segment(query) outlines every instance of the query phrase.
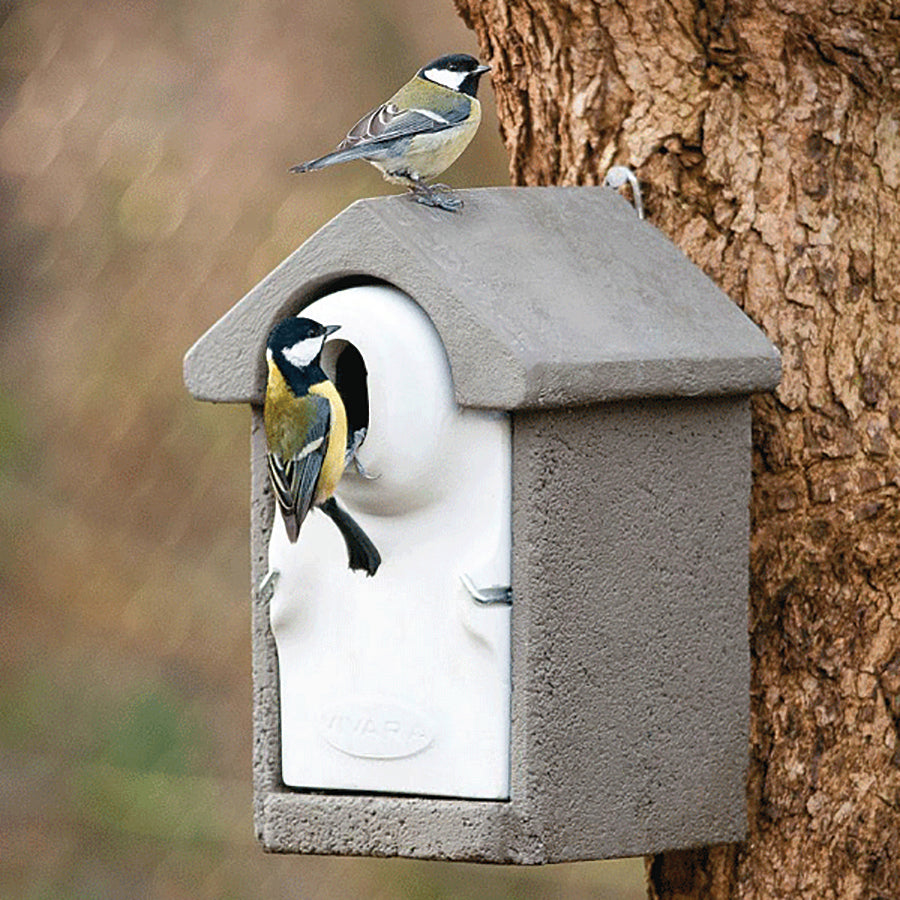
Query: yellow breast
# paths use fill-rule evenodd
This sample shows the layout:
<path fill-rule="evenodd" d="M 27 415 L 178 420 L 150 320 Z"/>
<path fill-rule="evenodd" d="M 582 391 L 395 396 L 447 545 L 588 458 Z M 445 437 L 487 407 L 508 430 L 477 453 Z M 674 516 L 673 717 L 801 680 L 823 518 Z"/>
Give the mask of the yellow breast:
<path fill-rule="evenodd" d="M 311 424 L 310 417 L 315 411 L 307 399 L 296 397 L 274 363 L 270 362 L 264 413 L 264 420 L 267 443 L 269 450 L 284 459 L 289 459 L 301 451 L 305 443 L 305 437 Z M 333 493 L 343 473 L 347 441 L 347 422 L 345 409 L 339 394 L 332 383 L 327 380 L 310 388 L 310 393 L 327 399 L 330 406 L 330 428 L 325 456 L 317 484 L 315 497 L 313 502 L 316 506 L 328 499 Z"/>

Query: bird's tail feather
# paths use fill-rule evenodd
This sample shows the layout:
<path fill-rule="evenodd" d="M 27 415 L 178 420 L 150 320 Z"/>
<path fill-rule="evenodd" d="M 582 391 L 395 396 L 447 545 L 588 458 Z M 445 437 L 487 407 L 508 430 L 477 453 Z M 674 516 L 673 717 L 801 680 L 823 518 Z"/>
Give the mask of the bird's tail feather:
<path fill-rule="evenodd" d="M 339 163 L 362 158 L 366 151 L 356 147 L 346 148 L 347 149 L 338 150 L 307 162 L 292 166 L 289 170 L 292 173 L 303 173 L 320 169 Z"/>
<path fill-rule="evenodd" d="M 360 526 L 349 514 L 337 504 L 336 500 L 332 497 L 319 506 L 332 520 L 340 532 L 347 547 L 349 567 L 353 570 L 365 570 L 370 577 L 375 574 L 381 562 L 381 557 L 377 549 Z"/>
<path fill-rule="evenodd" d="M 290 543 L 296 543 L 299 535 L 299 530 L 300 524 L 295 513 L 282 513 L 282 515 L 286 530 Z"/>

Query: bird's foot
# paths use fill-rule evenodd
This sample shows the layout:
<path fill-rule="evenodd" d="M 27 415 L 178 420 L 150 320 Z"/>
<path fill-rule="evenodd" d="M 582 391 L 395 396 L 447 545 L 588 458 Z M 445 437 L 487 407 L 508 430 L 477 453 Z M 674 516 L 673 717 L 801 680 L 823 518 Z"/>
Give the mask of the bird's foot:
<path fill-rule="evenodd" d="M 369 473 L 364 466 L 357 455 L 366 436 L 367 432 L 367 427 L 361 427 L 354 431 L 346 451 L 344 461 L 345 469 L 349 469 L 352 465 L 364 480 L 376 480 L 381 475 L 374 475 Z"/>
<path fill-rule="evenodd" d="M 452 194 L 451 188 L 446 185 L 440 184 L 431 186 L 417 185 L 411 189 L 413 199 L 420 204 L 449 211 L 457 211 L 463 207 L 463 201 L 458 197 Z"/>
<path fill-rule="evenodd" d="M 382 476 L 380 475 L 371 474 L 364 466 L 358 457 L 354 456 L 352 463 L 359 475 L 365 480 L 377 480 Z"/>

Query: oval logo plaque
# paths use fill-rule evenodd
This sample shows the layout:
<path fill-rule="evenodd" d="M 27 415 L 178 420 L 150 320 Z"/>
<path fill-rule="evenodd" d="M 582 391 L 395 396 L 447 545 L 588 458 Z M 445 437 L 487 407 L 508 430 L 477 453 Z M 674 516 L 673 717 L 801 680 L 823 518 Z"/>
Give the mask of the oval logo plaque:
<path fill-rule="evenodd" d="M 320 725 L 322 736 L 332 747 L 350 756 L 372 759 L 397 759 L 412 756 L 426 749 L 434 739 L 433 730 L 425 717 L 411 708 L 392 702 L 352 700 L 341 702 L 325 709 L 322 714 Z"/>

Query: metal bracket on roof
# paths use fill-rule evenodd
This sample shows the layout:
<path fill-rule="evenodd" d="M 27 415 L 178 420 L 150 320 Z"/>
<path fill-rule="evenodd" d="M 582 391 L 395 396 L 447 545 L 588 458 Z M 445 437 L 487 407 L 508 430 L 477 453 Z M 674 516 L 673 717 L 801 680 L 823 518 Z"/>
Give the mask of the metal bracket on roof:
<path fill-rule="evenodd" d="M 634 200 L 634 204 L 637 214 L 640 219 L 644 219 L 644 212 L 640 184 L 635 174 L 629 167 L 621 165 L 617 165 L 610 168 L 607 172 L 602 185 L 617 189 L 619 189 L 627 183 L 631 186 Z"/>

